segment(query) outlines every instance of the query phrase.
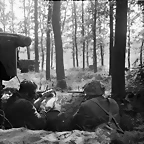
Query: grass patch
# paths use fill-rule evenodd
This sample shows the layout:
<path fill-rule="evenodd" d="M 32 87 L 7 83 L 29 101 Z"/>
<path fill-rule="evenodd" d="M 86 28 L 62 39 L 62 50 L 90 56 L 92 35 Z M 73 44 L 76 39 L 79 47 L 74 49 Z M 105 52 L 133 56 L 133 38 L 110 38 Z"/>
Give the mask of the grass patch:
<path fill-rule="evenodd" d="M 104 71 L 100 71 L 96 73 L 87 69 L 83 71 L 83 69 L 77 68 L 72 68 L 68 70 L 65 70 L 65 77 L 67 84 L 69 90 L 73 89 L 74 90 L 80 90 L 86 83 L 91 81 L 95 79 L 100 80 L 104 82 L 106 87 L 110 85 L 110 80 L 109 78 L 106 82 L 105 78 L 107 78 L 107 73 Z M 51 70 L 51 80 L 46 80 L 46 73 L 45 71 L 41 71 L 40 73 L 31 72 L 25 73 L 20 73 L 19 69 L 17 74 L 20 81 L 21 81 L 25 79 L 29 80 L 33 80 L 38 86 L 38 90 L 41 86 L 41 90 L 44 90 L 47 85 L 52 88 L 52 87 L 56 86 L 56 72 L 55 70 Z M 6 86 L 7 87 L 13 87 L 18 88 L 19 86 L 19 82 L 17 78 L 18 77 L 15 77 L 9 81 L 4 81 L 4 83 Z M 109 84 L 106 84 L 107 83 Z"/>

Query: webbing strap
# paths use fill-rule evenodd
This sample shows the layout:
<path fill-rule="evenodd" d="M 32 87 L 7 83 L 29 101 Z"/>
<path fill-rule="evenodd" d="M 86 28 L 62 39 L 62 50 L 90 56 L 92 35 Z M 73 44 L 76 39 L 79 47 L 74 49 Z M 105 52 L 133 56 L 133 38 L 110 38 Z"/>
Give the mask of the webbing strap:
<path fill-rule="evenodd" d="M 112 116 L 111 109 L 111 103 L 109 99 L 110 98 L 106 98 L 109 106 L 109 110 L 110 111 L 106 112 L 109 116 L 109 120 L 108 122 L 109 124 L 112 120 L 113 114 Z M 104 109 L 100 104 L 99 105 Z M 106 110 L 105 109 L 105 111 L 106 111 Z"/>
<path fill-rule="evenodd" d="M 122 132 L 123 133 L 124 133 L 122 129 L 120 127 L 116 120 L 113 116 L 110 111 L 111 109 L 110 102 L 109 98 L 107 98 L 109 105 L 110 109 L 109 107 L 109 112 L 101 106 L 101 105 L 98 101 L 97 99 L 90 99 L 91 101 L 95 103 L 108 115 L 109 115 L 109 120 L 108 124 L 113 120 L 115 124 L 118 129 L 118 131 Z"/>

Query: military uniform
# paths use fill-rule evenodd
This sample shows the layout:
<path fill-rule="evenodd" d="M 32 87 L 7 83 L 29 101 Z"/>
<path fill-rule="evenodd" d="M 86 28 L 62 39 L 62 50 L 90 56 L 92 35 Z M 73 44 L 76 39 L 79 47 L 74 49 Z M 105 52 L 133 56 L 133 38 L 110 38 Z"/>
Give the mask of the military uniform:
<path fill-rule="evenodd" d="M 93 98 L 82 103 L 79 109 L 75 114 L 73 117 L 73 119 L 75 126 L 80 128 L 83 129 L 83 128 L 92 129 L 96 128 L 97 126 L 103 123 L 108 123 L 109 119 L 109 115 L 102 109 L 103 108 L 109 112 L 111 113 L 118 123 L 120 122 L 119 111 L 119 107 L 117 103 L 112 99 L 109 99 L 110 103 L 110 107 L 109 108 L 109 104 L 106 99 L 107 98 L 99 97 L 97 98 Z M 103 107 L 101 108 L 97 103 L 97 102 Z"/>
<path fill-rule="evenodd" d="M 17 127 L 26 127 L 30 129 L 36 130 L 37 129 L 44 129 L 46 125 L 46 112 L 44 110 L 39 113 L 38 113 L 36 109 L 31 102 L 25 99 L 22 99 L 20 98 L 10 105 L 6 107 L 5 111 L 5 115 L 7 119 L 8 119 L 12 126 L 16 128 Z M 10 128 L 10 123 L 9 125 L 7 121 L 6 123 L 6 128 Z"/>
<path fill-rule="evenodd" d="M 88 87 L 89 85 L 91 90 L 92 89 L 94 89 L 94 90 L 95 95 L 89 95 L 86 90 L 87 97 L 89 98 L 89 99 L 81 104 L 81 105 L 78 111 L 74 114 L 72 124 L 74 129 L 83 129 L 81 130 L 88 129 L 94 129 L 99 125 L 105 123 L 109 123 L 107 122 L 112 121 L 113 123 L 113 118 L 111 117 L 115 117 L 114 118 L 118 124 L 120 122 L 119 109 L 119 107 L 116 101 L 110 98 L 109 99 L 105 98 L 102 96 L 104 93 L 104 89 L 103 85 L 101 88 L 101 83 L 97 81 L 95 82 L 96 86 L 95 88 L 96 89 L 92 88 L 91 84 L 87 84 Z M 92 90 L 90 91 L 89 89 L 90 94 L 92 94 Z M 88 89 L 87 87 L 85 88 Z"/>
<path fill-rule="evenodd" d="M 16 128 L 17 127 L 27 127 L 27 128 L 35 130 L 36 129 L 44 129 L 46 125 L 46 115 L 47 113 L 43 108 L 39 113 L 33 103 L 33 101 L 35 97 L 35 92 L 37 87 L 35 83 L 31 81 L 23 80 L 20 85 L 20 90 L 14 91 L 7 88 L 3 90 L 3 95 L 1 99 L 2 103 L 2 107 L 4 111 L 5 115 L 5 116 L 8 120 L 7 122 L 5 119 L 5 127 L 7 128 L 11 128 L 12 126 Z M 13 89 L 15 88 L 10 88 Z"/>

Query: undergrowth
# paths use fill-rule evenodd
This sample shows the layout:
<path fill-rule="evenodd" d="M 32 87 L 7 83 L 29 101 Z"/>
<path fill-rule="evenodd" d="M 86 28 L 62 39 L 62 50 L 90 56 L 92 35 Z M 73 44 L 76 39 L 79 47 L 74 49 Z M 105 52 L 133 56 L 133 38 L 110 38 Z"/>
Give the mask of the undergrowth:
<path fill-rule="evenodd" d="M 101 80 L 104 84 L 106 88 L 106 91 L 110 91 L 111 87 L 111 77 L 108 76 L 108 72 L 104 70 L 100 70 L 96 73 L 87 69 L 84 71 L 81 69 L 76 69 L 72 68 L 74 69 L 65 70 L 65 79 L 69 88 L 70 89 L 75 90 L 79 90 L 88 82 L 94 80 Z M 44 90 L 45 89 L 47 85 L 52 88 L 56 86 L 56 73 L 53 69 L 51 72 L 51 80 L 46 81 L 45 71 L 39 73 L 31 72 L 23 74 L 18 71 L 18 77 L 20 81 L 24 80 L 25 79 L 32 80 L 38 85 L 38 89 Z M 122 136 L 120 136 L 114 135 L 113 138 L 114 140 L 123 139 L 127 144 L 130 143 L 138 143 L 138 139 L 140 141 L 139 139 L 144 136 L 144 132 L 142 130 L 141 132 L 142 125 L 139 125 L 140 129 L 136 128 L 131 131 L 127 132 Z M 63 107 L 65 110 L 68 109 L 68 104 L 70 108 L 74 104 L 70 104 L 71 102 L 69 101 L 72 101 L 74 102 L 70 97 L 68 101 L 68 99 L 67 94 L 61 94 L 61 98 L 59 98 L 59 103 L 60 101 L 63 103 L 67 104 L 67 107 L 65 104 L 66 109 Z M 4 84 L 7 86 L 5 87 L 13 87 L 17 88 L 19 87 L 19 83 L 16 77 L 11 80 L 7 82 L 5 80 Z M 128 88 L 132 86 L 133 88 L 135 84 L 136 85 L 133 79 L 135 78 L 131 77 L 126 79 L 126 87 Z M 76 105 L 74 106 L 76 107 L 78 106 Z M 141 141 L 143 141 L 142 138 L 141 139 Z M 129 138 L 130 140 L 127 139 Z M 136 142 L 131 142 L 134 141 Z M 62 102 L 63 101 L 65 102 Z"/>
<path fill-rule="evenodd" d="M 104 81 L 105 86 L 109 89 L 110 79 L 111 78 L 107 78 L 108 73 L 105 71 L 99 71 L 96 73 L 87 69 L 88 70 L 83 71 L 83 69 L 77 68 L 71 68 L 73 69 L 65 70 L 65 79 L 69 88 L 72 89 L 77 90 L 75 89 L 80 89 L 88 82 L 95 79 Z M 46 80 L 46 73 L 45 71 L 41 71 L 40 73 L 31 72 L 27 73 L 20 73 L 19 69 L 18 71 L 18 76 L 19 80 L 21 81 L 25 79 L 32 80 L 38 85 L 38 89 L 41 88 L 41 90 L 44 90 L 47 85 L 50 87 L 52 87 L 56 86 L 56 74 L 55 70 L 51 70 L 51 80 Z M 4 81 L 4 84 L 7 86 L 12 86 L 16 88 L 20 87 L 19 86 L 19 82 L 17 78 L 17 77 L 15 77 L 9 81 Z"/>

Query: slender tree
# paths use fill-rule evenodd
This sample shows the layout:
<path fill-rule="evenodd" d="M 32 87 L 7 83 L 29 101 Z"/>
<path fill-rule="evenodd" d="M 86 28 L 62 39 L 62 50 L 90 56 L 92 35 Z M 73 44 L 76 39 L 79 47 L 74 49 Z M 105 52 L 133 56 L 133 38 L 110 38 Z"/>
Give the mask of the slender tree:
<path fill-rule="evenodd" d="M 47 17 L 45 17 L 49 15 L 46 15 L 48 5 L 46 5 L 48 4 L 42 1 L 39 1 L 40 8 L 39 9 L 39 26 L 41 35 L 40 38 L 40 43 L 41 47 L 40 45 L 41 51 L 42 60 L 41 63 L 41 69 L 43 72 L 45 57 L 45 49 L 44 40 L 44 36 L 47 26 L 46 25 Z"/>
<path fill-rule="evenodd" d="M 89 67 L 89 39 L 87 39 L 86 42 L 86 59 L 87 67 Z M 87 34 L 89 34 L 89 24 L 88 27 Z"/>
<path fill-rule="evenodd" d="M 143 58 L 142 53 L 144 44 L 144 40 L 143 39 L 141 44 L 140 51 L 140 65 L 142 69 L 143 63 L 143 61 L 142 56 Z"/>
<path fill-rule="evenodd" d="M 96 46 L 96 25 L 97 11 L 97 0 L 95 0 L 94 5 L 91 0 L 92 12 L 93 10 L 92 14 L 93 12 L 93 24 L 92 28 L 93 34 L 93 64 L 95 74 L 97 71 L 97 59 Z"/>
<path fill-rule="evenodd" d="M 50 30 L 51 25 L 52 11 L 52 2 L 50 1 L 49 3 L 48 12 L 47 27 L 47 41 L 45 42 L 47 42 L 46 46 L 47 46 L 46 61 L 46 79 L 49 80 L 50 78 L 50 45 L 51 45 L 50 41 L 50 37 L 51 29 Z"/>
<path fill-rule="evenodd" d="M 144 44 L 144 40 L 142 40 L 142 44 L 140 48 L 140 65 L 142 69 L 143 63 L 143 50 Z M 143 7 L 142 13 L 143 19 L 142 23 L 143 21 L 143 26 L 144 24 L 144 4 L 143 2 L 142 9 Z M 144 34 L 143 37 L 144 39 Z"/>
<path fill-rule="evenodd" d="M 109 12 L 110 20 L 110 39 L 109 52 L 109 75 L 111 75 L 112 63 L 112 56 L 113 42 L 113 0 L 111 0 L 109 1 L 110 13 Z"/>
<path fill-rule="evenodd" d="M 85 45 L 84 34 L 85 36 L 84 31 L 84 2 L 82 0 L 82 29 L 81 33 L 82 31 L 83 44 L 83 71 L 85 68 Z"/>
<path fill-rule="evenodd" d="M 74 9 L 72 4 L 72 17 L 73 27 L 72 36 L 73 34 L 72 39 L 72 52 L 73 64 L 74 69 L 75 67 L 75 28 L 74 24 L 75 26 L 74 19 Z"/>
<path fill-rule="evenodd" d="M 75 1 L 73 1 L 74 11 L 75 25 L 75 43 L 76 57 L 76 66 L 79 67 L 79 63 L 78 52 L 77 39 L 77 20 L 76 7 Z"/>
<path fill-rule="evenodd" d="M 68 1 L 66 1 L 66 6 L 64 8 L 64 19 L 61 26 L 62 26 L 61 29 L 61 33 L 63 33 L 64 28 L 66 20 L 66 17 L 68 5 Z"/>
<path fill-rule="evenodd" d="M 57 87 L 62 88 L 60 89 L 65 89 L 67 87 L 65 79 L 64 65 L 63 60 L 63 53 L 62 42 L 61 33 L 60 18 L 60 1 L 53 1 L 53 7 L 52 22 L 53 29 L 55 42 L 56 59 L 56 66 L 57 82 Z"/>
<path fill-rule="evenodd" d="M 11 28 L 10 29 L 12 33 L 15 33 L 14 21 L 15 17 L 14 12 L 14 3 L 15 1 L 14 0 L 10 0 L 11 14 L 11 27 L 10 25 Z"/>
<path fill-rule="evenodd" d="M 142 39 L 142 43 L 140 49 L 140 65 L 142 69 L 143 63 L 143 51 L 144 39 Z M 137 3 L 141 8 L 142 6 L 142 10 L 143 22 L 144 24 L 144 1 L 142 0 L 138 0 Z M 137 59 L 135 62 L 136 64 Z M 143 35 L 143 37 L 144 37 L 144 36 Z"/>
<path fill-rule="evenodd" d="M 24 31 L 26 36 L 28 36 L 27 22 L 26 11 L 26 2 L 27 1 L 23 0 L 23 4 L 24 12 Z M 27 58 L 30 59 L 30 50 L 29 46 L 25 47 L 27 48 Z"/>
<path fill-rule="evenodd" d="M 86 59 L 87 67 L 89 67 L 89 40 L 87 38 L 86 45 Z"/>
<path fill-rule="evenodd" d="M 53 60 L 54 50 L 54 46 L 53 35 L 51 31 L 51 69 L 53 69 Z"/>
<path fill-rule="evenodd" d="M 104 50 L 103 45 L 102 38 L 100 36 L 99 42 L 100 51 L 101 61 L 101 66 L 104 66 Z M 99 35 L 101 36 L 102 35 L 101 31 L 102 33 L 101 26 L 101 18 L 100 17 L 102 16 L 98 15 L 98 17 L 99 23 L 98 21 L 99 27 Z"/>
<path fill-rule="evenodd" d="M 3 26 L 3 30 L 5 33 L 6 27 L 6 18 L 7 20 L 6 16 L 6 12 L 5 8 L 6 10 L 6 5 L 5 0 L 3 0 L 1 3 L 1 8 L 2 6 L 1 13 L 1 22 Z"/>
<path fill-rule="evenodd" d="M 89 67 L 89 45 L 90 39 L 88 37 L 86 40 L 86 59 L 87 67 Z M 89 36 L 90 30 L 90 23 L 87 23 L 87 36 Z M 88 14 L 87 12 L 88 17 L 88 21 L 90 21 L 91 12 L 89 7 L 88 9 Z"/>
<path fill-rule="evenodd" d="M 112 53 L 112 90 L 113 98 L 118 99 L 122 99 L 125 95 L 125 60 L 126 42 L 127 24 L 127 10 L 128 0 L 116 0 L 116 19 L 115 36 L 115 44 Z"/>
<path fill-rule="evenodd" d="M 39 57 L 38 44 L 38 1 L 36 0 L 34 2 L 34 16 L 35 20 L 34 18 L 35 22 L 35 71 L 38 72 L 39 72 Z"/>

